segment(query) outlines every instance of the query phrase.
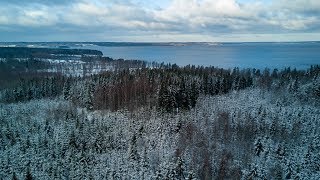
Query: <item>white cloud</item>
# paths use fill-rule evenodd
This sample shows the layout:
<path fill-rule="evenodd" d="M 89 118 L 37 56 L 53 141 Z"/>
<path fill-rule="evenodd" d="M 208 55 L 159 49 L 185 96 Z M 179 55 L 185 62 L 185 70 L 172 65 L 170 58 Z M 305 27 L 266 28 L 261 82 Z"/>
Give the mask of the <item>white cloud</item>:
<path fill-rule="evenodd" d="M 9 24 L 9 20 L 7 16 L 3 15 L 0 15 L 0 24 L 7 25 L 5 24 Z"/>
<path fill-rule="evenodd" d="M 17 22 L 19 25 L 28 26 L 48 26 L 53 25 L 58 21 L 58 17 L 54 14 L 49 13 L 47 7 L 36 10 L 25 10 L 20 14 L 22 15 L 17 18 Z"/>
<path fill-rule="evenodd" d="M 70 3 L 45 3 L 41 4 L 40 0 L 33 0 L 30 4 L 18 6 L 18 3 L 10 4 L 4 7 L 0 7 L 0 11 L 3 12 L 0 16 L 0 25 L 11 27 L 17 26 L 34 27 L 54 27 L 63 34 L 66 29 L 71 29 L 75 32 L 101 33 L 103 31 L 111 37 L 117 31 L 126 34 L 137 36 L 152 37 L 156 36 L 166 39 L 171 39 L 165 37 L 199 37 L 218 36 L 225 33 L 248 34 L 275 34 L 299 32 L 301 33 L 311 31 L 316 32 L 320 31 L 320 0 L 290 0 L 269 1 L 269 4 L 264 1 L 257 1 L 251 3 L 244 1 L 240 3 L 236 0 L 173 0 L 168 6 L 157 9 L 147 8 L 134 3 L 136 1 L 128 0 L 118 1 L 112 0 L 108 1 L 102 0 L 75 0 Z"/>
<path fill-rule="evenodd" d="M 104 16 L 108 14 L 108 10 L 107 8 L 99 7 L 96 5 L 92 3 L 88 3 L 80 2 L 82 3 L 77 3 L 73 8 L 75 11 L 75 13 L 87 15 L 98 16 Z"/>

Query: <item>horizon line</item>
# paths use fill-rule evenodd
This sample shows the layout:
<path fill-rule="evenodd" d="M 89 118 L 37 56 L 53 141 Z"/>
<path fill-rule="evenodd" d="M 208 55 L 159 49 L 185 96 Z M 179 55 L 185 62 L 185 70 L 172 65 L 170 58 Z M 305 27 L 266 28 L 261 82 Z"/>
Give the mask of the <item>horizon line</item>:
<path fill-rule="evenodd" d="M 160 43 L 158 44 L 165 43 L 290 43 L 309 42 L 320 42 L 320 40 L 314 40 L 312 41 L 307 40 L 303 41 L 0 41 L 0 43 Z"/>

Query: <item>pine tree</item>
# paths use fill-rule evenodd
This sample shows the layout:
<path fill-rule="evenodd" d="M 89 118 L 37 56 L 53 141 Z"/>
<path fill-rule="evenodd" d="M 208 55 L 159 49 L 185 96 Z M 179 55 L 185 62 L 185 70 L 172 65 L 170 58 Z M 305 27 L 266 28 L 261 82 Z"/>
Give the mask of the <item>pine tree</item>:
<path fill-rule="evenodd" d="M 160 92 L 159 90 L 158 105 L 161 109 L 162 108 L 168 112 L 173 112 L 174 109 L 177 108 L 177 103 L 176 99 L 177 95 L 175 91 L 177 90 L 173 87 L 169 85 L 171 84 L 170 81 L 171 81 L 169 78 L 168 80 L 162 81 L 161 83 Z"/>
<path fill-rule="evenodd" d="M 289 92 L 292 93 L 296 93 L 298 91 L 299 85 L 298 79 L 295 79 L 289 86 Z"/>
<path fill-rule="evenodd" d="M 65 100 L 69 100 L 71 95 L 70 90 L 71 86 L 70 88 L 71 84 L 70 80 L 71 82 L 70 78 L 67 78 L 66 82 L 64 83 L 63 90 L 63 96 Z"/>
<path fill-rule="evenodd" d="M 190 97 L 190 104 L 192 108 L 194 108 L 197 102 L 197 101 L 199 94 L 196 83 L 194 81 L 191 85 L 191 91 L 189 99 Z"/>
<path fill-rule="evenodd" d="M 221 83 L 219 77 L 218 79 L 215 83 L 214 88 L 214 94 L 217 95 L 221 92 Z"/>
<path fill-rule="evenodd" d="M 129 150 L 129 158 L 133 160 L 138 160 L 139 157 L 137 149 L 137 138 L 136 134 L 134 134 L 131 140 Z"/>
<path fill-rule="evenodd" d="M 181 180 L 179 179 L 184 179 L 184 174 L 183 161 L 181 157 L 178 157 L 176 162 L 175 173 L 175 178 Z"/>
<path fill-rule="evenodd" d="M 26 175 L 25 180 L 32 180 L 33 179 L 32 175 L 30 171 L 30 167 L 29 169 L 28 167 Z"/>
<path fill-rule="evenodd" d="M 93 82 L 87 82 L 85 87 L 84 102 L 86 108 L 90 110 L 93 110 L 93 102 L 94 96 L 93 98 L 94 94 L 94 86 Z"/>
<path fill-rule="evenodd" d="M 246 89 L 244 88 L 248 87 L 247 80 L 246 81 L 245 77 L 242 76 L 239 81 L 239 86 L 238 87 L 239 89 L 237 90 L 242 89 Z"/>
<path fill-rule="evenodd" d="M 18 180 L 18 179 L 15 172 L 13 172 L 12 180 Z"/>

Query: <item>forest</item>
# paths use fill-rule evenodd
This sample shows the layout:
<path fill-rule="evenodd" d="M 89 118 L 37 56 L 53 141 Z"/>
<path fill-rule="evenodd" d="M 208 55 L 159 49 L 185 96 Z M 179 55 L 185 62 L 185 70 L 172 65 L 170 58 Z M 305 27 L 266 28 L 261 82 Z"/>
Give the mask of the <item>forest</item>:
<path fill-rule="evenodd" d="M 303 70 L 290 67 L 279 69 L 241 69 L 236 67 L 231 69 L 190 65 L 184 66 L 136 60 L 113 59 L 102 55 L 99 51 L 87 50 L 29 48 L 0 48 L 0 171 L 0 179 L 228 179 L 320 179 L 320 65 L 315 65 Z"/>
<path fill-rule="evenodd" d="M 96 50 L 82 49 L 72 49 L 52 48 L 37 48 L 17 47 L 1 47 L 0 50 L 0 58 L 28 58 L 47 57 L 51 57 L 55 55 L 90 55 L 103 56 L 102 52 Z"/>

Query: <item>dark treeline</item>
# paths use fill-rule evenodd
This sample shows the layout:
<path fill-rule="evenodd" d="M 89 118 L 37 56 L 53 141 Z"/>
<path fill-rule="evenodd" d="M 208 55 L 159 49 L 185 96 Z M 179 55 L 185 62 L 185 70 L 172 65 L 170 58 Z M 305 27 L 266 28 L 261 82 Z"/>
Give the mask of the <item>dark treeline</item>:
<path fill-rule="evenodd" d="M 42 57 L 51 57 L 54 55 L 90 55 L 103 56 L 102 52 L 96 50 L 80 49 L 69 49 L 41 48 L 37 48 L 17 47 L 1 47 L 0 50 L 0 58 L 26 58 L 35 57 L 33 58 Z"/>
<path fill-rule="evenodd" d="M 24 77 L 20 77 L 19 81 L 15 83 L 15 87 L 4 90 L 3 96 L 3 100 L 8 103 L 28 101 L 28 100 L 46 98 L 53 98 L 58 96 L 61 95 L 64 83 L 66 78 L 63 76 L 55 74 L 50 75 L 46 73 L 42 73 L 44 74 L 37 74 L 31 75 Z"/>
<path fill-rule="evenodd" d="M 258 69 L 243 69 L 235 68 L 232 70 L 228 70 L 212 67 L 202 67 L 190 66 L 180 67 L 176 65 L 170 65 L 158 64 L 158 68 L 146 68 L 146 64 L 141 61 L 130 61 L 118 60 L 113 63 L 124 68 L 105 72 L 95 75 L 80 77 L 67 77 L 60 74 L 40 74 L 35 76 L 25 77 L 20 77 L 15 87 L 7 88 L 3 93 L 2 102 L 10 103 L 42 98 L 53 98 L 59 96 L 71 101 L 78 106 L 85 107 L 90 110 L 97 110 L 108 109 L 112 111 L 116 111 L 121 109 L 134 110 L 140 107 L 153 107 L 155 106 L 168 112 L 176 112 L 180 110 L 188 110 L 194 107 L 200 95 L 214 95 L 225 94 L 233 90 L 239 90 L 254 86 L 260 87 L 266 89 L 278 89 L 289 86 L 290 90 L 294 91 L 298 86 L 299 82 L 318 77 L 320 70 L 320 66 L 313 66 L 306 71 L 287 68 L 282 70 L 272 70 L 266 69 L 262 71 Z"/>
<path fill-rule="evenodd" d="M 39 76 L 45 76 L 44 73 L 39 73 L 38 70 L 41 69 L 48 69 L 50 66 L 50 64 L 46 62 L 38 60 L 32 59 L 27 60 L 29 61 L 8 60 L 4 61 L 0 61 L 0 81 L 1 87 L 0 85 L 0 90 L 9 87 L 15 86 L 17 85 L 17 81 L 22 77 Z"/>
<path fill-rule="evenodd" d="M 54 67 L 58 68 L 62 66 L 69 66 L 69 68 L 74 68 L 74 64 L 70 63 L 77 61 L 85 62 L 89 66 L 96 63 L 101 64 L 106 64 L 114 67 L 114 69 L 119 69 L 138 68 L 147 67 L 147 63 L 143 61 L 137 60 L 129 60 L 119 59 L 115 60 L 111 58 L 107 57 L 93 56 L 82 56 L 78 58 L 72 58 L 69 56 L 59 56 L 57 57 L 51 57 L 52 62 L 49 62 L 47 58 L 43 57 L 28 57 L 23 59 L 6 57 L 1 59 L 0 56 L 0 80 L 5 79 L 10 75 L 17 75 L 25 73 L 34 72 L 39 72 L 39 70 L 46 70 L 50 68 Z M 68 60 L 69 64 L 59 63 L 60 59 Z M 150 66 L 156 67 L 161 65 L 156 63 L 150 63 Z M 0 52 L 1 50 L 3 48 L 0 48 Z M 163 64 L 160 66 L 164 66 Z"/>
<path fill-rule="evenodd" d="M 46 54 L 41 56 L 37 55 L 35 56 L 31 55 L 25 57 L 20 54 L 12 56 L 8 53 L 8 51 L 6 55 L 4 48 L 0 48 L 0 52 L 4 53 L 0 57 L 0 90 L 8 88 L 14 87 L 20 84 L 20 79 L 24 79 L 39 78 L 47 76 L 52 77 L 52 76 L 67 75 L 63 74 L 63 70 L 67 70 L 71 72 L 66 76 L 72 76 L 73 71 L 79 70 L 86 74 L 86 72 L 91 73 L 98 68 L 98 71 L 102 71 L 105 67 L 111 67 L 116 70 L 134 68 L 142 68 L 147 66 L 147 62 L 136 60 L 125 60 L 121 59 L 115 60 L 109 57 L 95 56 L 82 55 L 81 57 L 73 57 L 74 54 L 70 54 L 68 55 L 64 54 L 57 56 L 50 55 L 46 50 L 42 51 L 38 50 L 43 54 Z M 56 52 L 63 53 L 71 53 L 74 51 L 70 51 L 58 49 L 57 48 Z M 13 48 L 9 48 L 9 52 L 12 51 L 13 54 L 16 50 L 12 50 Z M 87 51 L 81 51 L 81 53 L 85 53 Z M 33 52 L 25 52 L 29 54 Z M 64 60 L 64 63 L 59 61 Z"/>
<path fill-rule="evenodd" d="M 81 56 L 80 60 L 94 61 L 95 60 L 101 60 L 102 52 L 94 50 L 78 49 L 61 49 L 37 48 L 15 47 L 1 47 L 0 50 L 0 89 L 4 89 L 8 87 L 17 85 L 20 77 L 40 76 L 46 74 L 52 74 L 50 73 L 44 73 L 49 69 L 56 66 L 43 59 L 57 59 L 55 60 L 64 59 L 70 59 L 76 60 L 75 55 Z M 108 60 L 108 57 L 103 59 Z M 41 73 L 38 72 L 41 71 Z"/>
<path fill-rule="evenodd" d="M 8 73 L 14 74 L 15 73 L 20 73 L 33 71 L 33 72 L 40 69 L 45 69 L 50 67 L 50 65 L 48 62 L 42 61 L 38 59 L 30 58 L 24 61 L 22 61 L 20 60 L 7 58 L 6 60 L 2 61 L 0 61 L 0 70 L 1 75 L 4 75 Z M 1 79 L 3 79 L 3 76 L 1 76 Z"/>

